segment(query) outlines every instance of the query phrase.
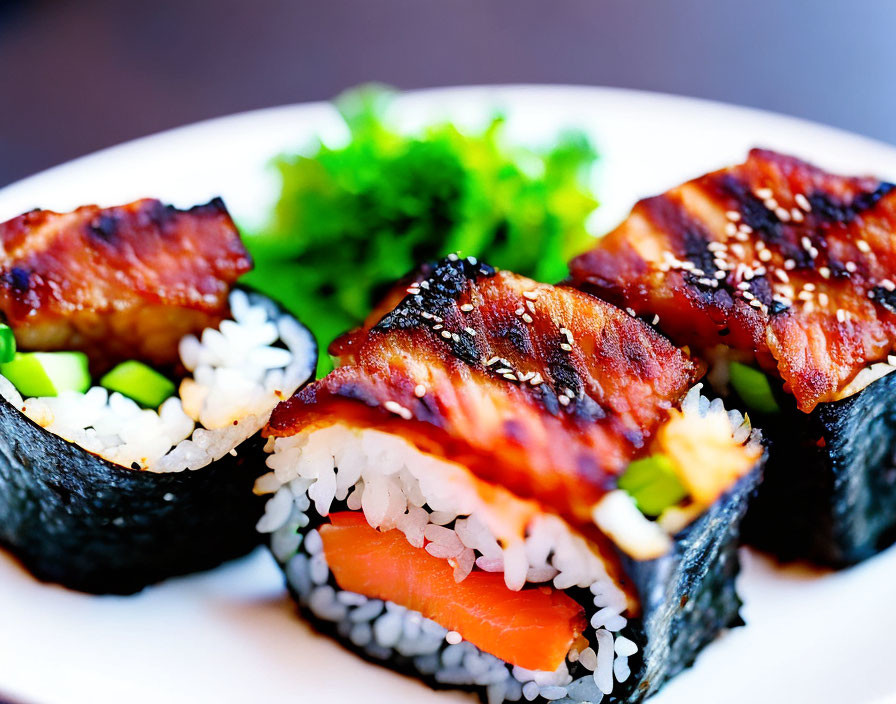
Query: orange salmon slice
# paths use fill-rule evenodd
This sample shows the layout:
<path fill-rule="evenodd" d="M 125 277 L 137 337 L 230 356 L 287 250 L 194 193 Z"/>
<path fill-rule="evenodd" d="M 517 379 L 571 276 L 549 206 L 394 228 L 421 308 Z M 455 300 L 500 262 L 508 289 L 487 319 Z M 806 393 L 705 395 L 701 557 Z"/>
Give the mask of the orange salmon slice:
<path fill-rule="evenodd" d="M 344 590 L 392 602 L 413 610 L 457 633 L 479 648 L 511 664 L 531 670 L 555 671 L 563 662 L 570 648 L 586 627 L 583 607 L 560 590 L 545 585 L 514 592 L 506 587 L 502 574 L 473 571 L 460 583 L 455 582 L 452 568 L 446 560 L 434 557 L 422 549 L 411 546 L 399 530 L 380 532 L 370 526 L 360 512 L 331 513 L 330 522 L 320 528 L 326 558 L 338 586 Z"/>

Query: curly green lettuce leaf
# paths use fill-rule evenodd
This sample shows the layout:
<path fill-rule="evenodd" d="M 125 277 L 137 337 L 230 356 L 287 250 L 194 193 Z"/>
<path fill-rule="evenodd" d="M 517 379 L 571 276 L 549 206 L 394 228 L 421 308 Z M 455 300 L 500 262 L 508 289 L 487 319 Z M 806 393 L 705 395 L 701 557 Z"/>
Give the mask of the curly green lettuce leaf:
<path fill-rule="evenodd" d="M 319 141 L 307 155 L 283 154 L 274 161 L 283 186 L 268 225 L 258 232 L 246 233 L 245 241 L 257 265 L 246 282 L 282 302 L 315 332 L 323 353 L 336 336 L 360 323 L 392 282 L 408 273 L 416 264 L 455 252 L 479 257 L 494 265 L 545 281 L 556 281 L 566 276 L 568 259 L 587 248 L 591 239 L 584 222 L 598 204 L 586 184 L 597 153 L 583 133 L 560 133 L 551 149 L 539 151 L 505 143 L 505 120 L 497 115 L 484 130 L 469 134 L 448 123 L 432 125 L 416 135 L 399 134 L 383 117 L 392 96 L 388 91 L 366 88 L 345 94 L 337 104 L 351 136 L 347 144 L 334 149 Z M 329 359 L 322 355 L 321 371 L 330 369 Z"/>

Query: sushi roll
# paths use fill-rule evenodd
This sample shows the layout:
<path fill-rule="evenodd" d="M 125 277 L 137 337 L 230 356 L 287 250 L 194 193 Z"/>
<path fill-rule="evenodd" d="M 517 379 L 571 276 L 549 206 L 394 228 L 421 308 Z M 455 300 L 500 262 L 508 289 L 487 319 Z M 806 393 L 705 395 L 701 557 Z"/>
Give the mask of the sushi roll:
<path fill-rule="evenodd" d="M 769 442 L 770 457 L 758 497 L 745 522 L 745 534 L 752 543 L 786 560 L 805 558 L 836 567 L 847 566 L 873 555 L 896 540 L 896 377 L 891 375 L 896 365 L 896 191 L 876 178 L 836 176 L 795 158 L 764 150 L 753 150 L 744 163 L 703 176 L 636 205 L 626 222 L 570 264 L 573 283 L 652 321 L 677 344 L 690 346 L 710 363 L 709 378 L 718 393 L 726 394 L 759 424 Z"/>
<path fill-rule="evenodd" d="M 435 686 L 472 689 L 489 701 L 637 702 L 657 691 L 723 629 L 740 623 L 736 590 L 738 526 L 760 471 L 763 448 L 744 417 L 700 396 L 701 365 L 639 320 L 580 291 L 540 284 L 471 259 L 450 258 L 421 270 L 367 325 L 333 343 L 338 368 L 277 407 L 267 428 L 270 473 L 258 479 L 257 492 L 271 495 L 258 530 L 270 534 L 270 546 L 301 609 L 325 632 L 336 636 L 366 658 L 421 677 Z"/>
<path fill-rule="evenodd" d="M 262 429 L 278 401 L 289 396 L 313 376 L 317 350 L 310 333 L 269 299 L 233 286 L 252 263 L 221 200 L 182 211 L 150 199 L 112 208 L 84 207 L 67 214 L 35 210 L 0 225 L 0 542 L 39 578 L 89 593 L 130 593 L 167 577 L 208 568 L 243 554 L 259 543 L 254 527 L 264 507 L 251 488 L 264 469 Z"/>

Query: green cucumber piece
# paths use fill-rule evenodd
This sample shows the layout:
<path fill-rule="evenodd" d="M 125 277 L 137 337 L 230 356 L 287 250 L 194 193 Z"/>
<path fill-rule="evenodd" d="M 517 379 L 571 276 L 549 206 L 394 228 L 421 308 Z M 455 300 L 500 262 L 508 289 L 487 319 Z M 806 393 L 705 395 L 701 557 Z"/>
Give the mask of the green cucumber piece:
<path fill-rule="evenodd" d="M 754 368 L 738 362 L 731 362 L 729 368 L 730 383 L 733 389 L 748 407 L 758 412 L 770 414 L 779 412 L 781 409 L 774 397 L 769 380 L 764 373 Z"/>
<path fill-rule="evenodd" d="M 150 367 L 136 360 L 129 360 L 118 365 L 100 379 L 100 384 L 111 391 L 119 393 L 133 400 L 145 408 L 157 408 L 175 393 L 175 384 L 170 380 Z"/>
<path fill-rule="evenodd" d="M 90 388 L 91 382 L 87 356 L 80 352 L 36 352 L 34 353 L 16 353 L 11 361 L 0 364 L 0 373 L 8 379 L 24 397 L 54 397 L 65 391 L 85 392 Z"/>
<path fill-rule="evenodd" d="M 0 324 L 0 363 L 7 363 L 14 359 L 16 352 L 16 343 L 13 331 L 8 325 Z"/>
<path fill-rule="evenodd" d="M 645 458 L 633 461 L 619 479 L 618 486 L 632 496 L 641 512 L 648 516 L 659 516 L 665 509 L 677 504 L 689 494 L 678 478 L 671 460 L 663 454 L 656 454 Z"/>

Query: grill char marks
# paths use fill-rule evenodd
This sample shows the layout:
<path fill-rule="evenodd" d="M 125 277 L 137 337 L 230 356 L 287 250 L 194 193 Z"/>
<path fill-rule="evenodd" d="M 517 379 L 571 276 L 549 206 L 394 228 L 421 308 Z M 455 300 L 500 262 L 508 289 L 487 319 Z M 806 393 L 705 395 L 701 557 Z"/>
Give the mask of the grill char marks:
<path fill-rule="evenodd" d="M 88 205 L 66 215 L 44 210 L 31 211 L 0 225 L 0 316 L 6 318 L 24 349 L 84 349 L 99 366 L 133 356 L 164 366 L 175 359 L 176 339 L 218 321 L 227 313 L 227 294 L 237 278 L 251 268 L 251 261 L 222 202 L 218 199 L 183 212 L 154 200 L 142 200 L 123 206 L 104 209 Z M 122 340 L 126 330 L 130 339 Z"/>
<path fill-rule="evenodd" d="M 809 412 L 820 402 L 832 400 L 865 366 L 885 359 L 896 343 L 896 315 L 892 293 L 896 287 L 896 193 L 891 185 L 873 178 L 837 177 L 795 158 L 764 150 L 753 150 L 745 163 L 701 177 L 636 205 L 626 222 L 599 242 L 598 247 L 571 262 L 572 283 L 646 316 L 660 315 L 659 327 L 678 343 L 706 350 L 721 342 L 754 357 L 766 371 L 779 374 L 803 411 Z M 713 272 L 706 268 L 707 255 L 712 258 Z"/>
<path fill-rule="evenodd" d="M 407 281 L 402 291 L 409 290 L 387 314 L 333 344 L 341 366 L 276 409 L 267 431 L 270 436 L 289 436 L 309 427 L 341 421 L 399 433 L 423 450 L 463 463 L 484 481 L 503 485 L 519 496 L 534 499 L 576 523 L 590 523 L 590 506 L 615 483 L 615 477 L 639 452 L 703 369 L 644 323 L 607 304 L 573 289 L 543 285 L 507 272 L 496 272 L 478 262 L 446 260 Z"/>

